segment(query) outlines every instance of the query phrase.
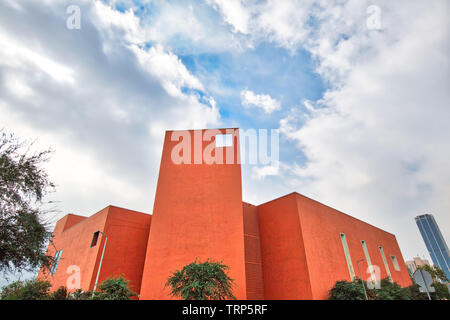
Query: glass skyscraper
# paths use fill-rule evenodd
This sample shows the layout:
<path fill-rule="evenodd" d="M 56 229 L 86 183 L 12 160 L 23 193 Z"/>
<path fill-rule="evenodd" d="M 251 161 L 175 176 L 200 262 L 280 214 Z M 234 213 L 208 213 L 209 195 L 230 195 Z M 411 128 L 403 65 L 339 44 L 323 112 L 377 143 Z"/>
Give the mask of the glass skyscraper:
<path fill-rule="evenodd" d="M 440 267 L 446 274 L 450 280 L 450 255 L 448 247 L 433 216 L 429 214 L 426 214 L 415 217 L 415 220 L 434 264 Z"/>

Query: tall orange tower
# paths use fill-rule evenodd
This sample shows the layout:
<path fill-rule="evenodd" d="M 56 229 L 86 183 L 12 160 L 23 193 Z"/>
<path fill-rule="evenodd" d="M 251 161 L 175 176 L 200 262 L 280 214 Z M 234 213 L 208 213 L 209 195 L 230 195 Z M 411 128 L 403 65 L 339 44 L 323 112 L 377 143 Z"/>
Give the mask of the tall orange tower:
<path fill-rule="evenodd" d="M 151 229 L 149 237 L 141 287 L 141 299 L 170 299 L 169 290 L 164 285 L 172 272 L 197 259 L 201 261 L 208 259 L 219 261 L 230 267 L 229 275 L 234 281 L 234 295 L 239 299 L 247 299 L 246 287 L 243 209 L 242 199 L 241 168 L 239 161 L 239 134 L 237 129 L 219 129 L 211 130 L 166 131 L 155 198 Z"/>

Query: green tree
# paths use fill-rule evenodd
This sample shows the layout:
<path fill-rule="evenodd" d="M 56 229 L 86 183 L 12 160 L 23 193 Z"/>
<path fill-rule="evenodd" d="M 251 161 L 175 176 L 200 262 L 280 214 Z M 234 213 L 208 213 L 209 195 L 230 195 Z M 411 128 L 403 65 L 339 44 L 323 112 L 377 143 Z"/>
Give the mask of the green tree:
<path fill-rule="evenodd" d="M 69 293 L 68 298 L 68 300 L 91 300 L 92 298 L 92 292 L 90 291 L 84 291 L 80 289 L 77 289 L 76 291 Z"/>
<path fill-rule="evenodd" d="M 381 280 L 380 285 L 380 289 L 371 290 L 375 295 L 375 299 L 380 300 L 411 300 L 411 293 L 408 287 L 402 287 L 396 283 L 391 281 L 387 278 Z"/>
<path fill-rule="evenodd" d="M 399 286 L 397 283 L 391 281 L 387 278 L 380 280 L 380 289 L 370 289 L 366 288 L 367 295 L 369 300 L 408 300 L 412 299 L 410 289 Z M 362 286 L 361 280 L 358 278 L 350 282 L 345 280 L 336 282 L 332 289 L 329 292 L 329 300 L 365 300 L 364 290 Z"/>
<path fill-rule="evenodd" d="M 48 268 L 52 262 L 52 257 L 46 256 L 46 248 L 52 236 L 43 220 L 44 214 L 48 212 L 42 209 L 42 199 L 54 186 L 49 180 L 47 174 L 41 165 L 49 159 L 50 150 L 33 153 L 29 152 L 33 143 L 19 141 L 14 135 L 6 133 L 3 129 L 0 129 L 0 271 L 32 270 L 41 265 Z"/>
<path fill-rule="evenodd" d="M 410 292 L 410 294 L 411 300 L 428 300 L 426 293 L 420 292 L 418 284 L 413 281 L 413 285 L 409 286 L 408 288 Z"/>
<path fill-rule="evenodd" d="M 26 281 L 16 281 L 2 288 L 1 294 L 0 295 L 2 300 L 47 300 L 51 298 L 49 294 L 51 285 L 48 281 L 35 280 L 28 280 Z"/>
<path fill-rule="evenodd" d="M 165 285 L 170 287 L 170 294 L 173 296 L 180 297 L 185 300 L 215 300 L 236 299 L 232 292 L 233 280 L 227 274 L 229 267 L 219 262 L 209 261 L 201 262 L 195 261 L 185 266 L 180 270 L 174 271 Z"/>
<path fill-rule="evenodd" d="M 356 279 L 351 282 L 343 280 L 341 281 L 337 281 L 333 287 L 329 292 L 329 300 L 365 300 L 364 290 L 360 279 Z"/>
<path fill-rule="evenodd" d="M 52 300 L 69 300 L 69 294 L 67 288 L 63 286 L 61 286 L 55 291 L 51 294 L 49 298 Z"/>
<path fill-rule="evenodd" d="M 129 288 L 129 280 L 125 279 L 122 275 L 118 278 L 109 278 L 102 282 L 99 286 L 99 291 L 94 292 L 93 299 L 96 300 L 130 300 L 134 296 L 138 295 Z"/>
<path fill-rule="evenodd" d="M 118 278 L 108 278 L 99 285 L 99 291 L 94 293 L 91 291 L 84 291 L 80 289 L 69 293 L 66 287 L 62 286 L 50 293 L 51 286 L 50 282 L 40 280 L 16 281 L 2 288 L 0 295 L 0 300 L 129 300 L 134 296 L 138 296 L 129 287 L 129 281 L 121 276 Z"/>
<path fill-rule="evenodd" d="M 419 266 L 418 269 L 421 269 L 426 271 L 429 272 L 433 279 L 436 280 L 444 282 L 448 282 L 449 280 L 447 277 L 445 273 L 442 269 L 435 265 L 432 266 L 426 265 L 422 266 Z"/>
<path fill-rule="evenodd" d="M 444 284 L 438 281 L 433 281 L 432 285 L 435 289 L 435 292 L 430 294 L 432 299 L 435 300 L 448 300 L 450 299 L 450 295 L 449 290 L 447 286 L 447 284 Z"/>

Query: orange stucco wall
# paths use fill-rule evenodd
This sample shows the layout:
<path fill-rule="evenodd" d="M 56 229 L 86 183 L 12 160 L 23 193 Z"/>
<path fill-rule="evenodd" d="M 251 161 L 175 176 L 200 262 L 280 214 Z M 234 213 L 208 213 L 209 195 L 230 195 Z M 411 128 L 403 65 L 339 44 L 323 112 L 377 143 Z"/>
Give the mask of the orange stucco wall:
<path fill-rule="evenodd" d="M 109 211 L 106 225 L 104 231 L 108 238 L 107 244 L 101 270 L 99 277 L 99 283 L 109 277 L 123 274 L 126 279 L 130 280 L 130 286 L 134 292 L 140 293 L 140 289 L 142 280 L 142 274 L 144 265 L 151 220 L 152 216 L 147 214 L 116 207 L 109 207 Z"/>
<path fill-rule="evenodd" d="M 304 196 L 295 193 L 291 196 L 296 198 L 297 203 L 307 261 L 311 283 L 313 299 L 326 299 L 329 291 L 337 280 L 350 280 L 350 277 L 341 240 L 340 233 L 344 233 L 347 241 L 354 271 L 356 276 L 360 277 L 356 262 L 357 260 L 364 259 L 359 265 L 363 279 L 368 280 L 371 274 L 366 272 L 368 266 L 361 241 L 365 240 L 372 265 L 378 266 L 380 271 L 380 279 L 388 276 L 378 247 L 382 245 L 393 281 L 403 286 L 409 286 L 411 282 L 405 263 L 394 235 Z M 391 255 L 396 257 L 401 271 L 396 271 L 392 262 Z"/>
<path fill-rule="evenodd" d="M 378 266 L 380 271 L 379 279 L 387 277 L 387 273 L 378 247 L 382 245 L 393 280 L 403 286 L 409 286 L 411 282 L 401 253 L 394 235 L 384 231 L 297 193 L 293 193 L 258 206 L 264 280 L 265 299 L 327 299 L 329 289 L 339 280 L 351 280 L 340 236 L 341 232 L 345 234 L 355 275 L 359 277 L 356 261 L 365 258 L 361 240 L 366 242 L 372 265 Z M 359 263 L 363 279 L 367 280 L 371 274 L 366 272 L 367 264 L 366 260 Z M 390 255 L 396 256 L 401 271 L 396 271 Z"/>
<path fill-rule="evenodd" d="M 247 293 L 247 299 L 254 300 L 260 300 L 264 299 L 261 253 L 260 240 L 258 217 L 258 210 L 256 206 L 243 202 L 243 209 L 244 233 L 245 255 L 246 281 Z"/>
<path fill-rule="evenodd" d="M 41 279 L 46 279 L 50 281 L 54 290 L 61 286 L 69 286 L 76 269 L 79 268 L 81 290 L 93 290 L 104 242 L 104 238 L 101 234 L 95 247 L 90 247 L 94 232 L 99 230 L 105 233 L 108 237 L 106 248 L 99 278 L 99 283 L 109 277 L 123 275 L 130 280 L 130 284 L 135 292 L 139 293 L 146 248 L 151 219 L 150 215 L 116 207 L 109 206 L 88 218 L 71 214 L 65 216 L 57 222 L 53 234 L 53 244 L 50 244 L 47 253 L 53 257 L 58 250 L 63 250 L 56 272 L 51 276 L 41 268 L 37 277 Z"/>
<path fill-rule="evenodd" d="M 310 280 L 303 241 L 302 232 L 300 224 L 297 205 L 295 197 L 289 195 L 267 203 L 258 206 L 259 224 L 259 229 L 261 241 L 262 264 L 263 268 L 264 298 L 269 300 L 280 299 L 312 299 Z"/>
<path fill-rule="evenodd" d="M 165 286 L 166 281 L 173 271 L 181 269 L 185 265 L 192 262 L 197 258 L 201 261 L 208 259 L 221 261 L 230 268 L 229 275 L 234 281 L 234 295 L 239 299 L 246 299 L 246 282 L 244 248 L 244 234 L 240 164 L 208 164 L 204 163 L 196 164 L 175 164 L 171 158 L 172 149 L 180 142 L 171 140 L 172 131 L 166 132 L 156 193 L 152 220 L 142 284 L 141 299 L 170 299 L 169 290 Z M 236 158 L 239 151 L 239 136 L 236 130 L 233 146 L 222 149 L 232 148 Z M 211 142 L 200 142 L 200 150 L 204 151 Z M 194 143 L 191 143 L 191 159 L 199 155 L 194 153 Z M 193 138 L 196 134 L 202 135 L 204 131 L 189 131 Z M 225 133 L 224 129 L 216 133 Z"/>

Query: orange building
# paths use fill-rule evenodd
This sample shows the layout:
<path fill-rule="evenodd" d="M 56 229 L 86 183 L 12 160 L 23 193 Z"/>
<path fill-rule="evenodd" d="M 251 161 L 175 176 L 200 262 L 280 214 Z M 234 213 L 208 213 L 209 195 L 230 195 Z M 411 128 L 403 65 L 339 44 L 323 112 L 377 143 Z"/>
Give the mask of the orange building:
<path fill-rule="evenodd" d="M 345 214 L 299 194 L 293 193 L 257 206 L 242 202 L 242 193 L 239 139 L 239 129 L 220 129 L 216 130 L 166 131 L 154 204 L 153 214 L 149 215 L 111 206 L 88 218 L 68 214 L 56 224 L 54 235 L 54 247 L 49 247 L 49 255 L 62 250 L 56 270 L 49 276 L 39 273 L 40 277 L 50 277 L 54 289 L 61 285 L 66 285 L 68 277 L 67 268 L 71 265 L 79 266 L 82 290 L 93 289 L 102 254 L 104 235 L 108 237 L 98 283 L 108 277 L 122 275 L 130 280 L 134 291 L 140 294 L 140 299 L 172 299 L 165 284 L 171 273 L 196 259 L 221 261 L 230 267 L 229 274 L 234 280 L 234 295 L 239 299 L 327 299 L 328 290 L 339 280 L 349 280 L 359 276 L 358 266 L 364 279 L 379 279 L 389 277 L 404 287 L 412 284 L 405 263 L 394 235 Z"/>
<path fill-rule="evenodd" d="M 93 290 L 98 272 L 100 269 L 98 284 L 112 275 L 117 276 L 123 274 L 126 279 L 130 280 L 130 285 L 135 292 L 140 292 L 147 241 L 150 228 L 151 215 L 112 206 L 109 206 L 88 218 L 72 214 L 68 214 L 57 222 L 53 234 L 54 238 L 46 253 L 57 258 L 49 273 L 41 269 L 37 278 L 49 280 L 52 285 L 52 290 L 57 290 L 60 286 L 79 287 L 84 290 Z M 99 266 L 103 251 L 105 248 L 101 268 Z M 107 236 L 107 242 L 105 247 L 105 235 Z"/>

